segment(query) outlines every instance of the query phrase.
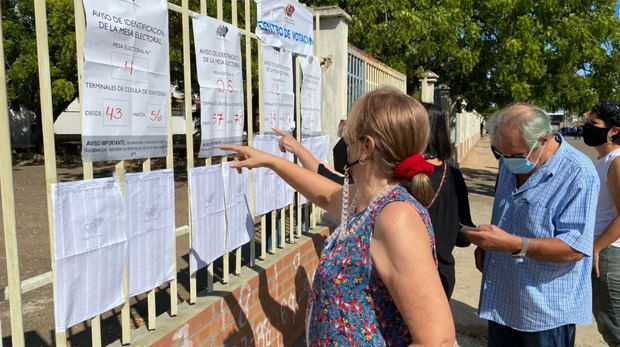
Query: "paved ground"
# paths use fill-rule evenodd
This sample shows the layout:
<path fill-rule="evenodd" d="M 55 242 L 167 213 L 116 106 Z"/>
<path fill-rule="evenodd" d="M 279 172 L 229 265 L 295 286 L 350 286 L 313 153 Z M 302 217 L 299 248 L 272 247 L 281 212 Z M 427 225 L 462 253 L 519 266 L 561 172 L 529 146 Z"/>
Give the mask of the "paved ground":
<path fill-rule="evenodd" d="M 50 258 L 44 171 L 43 164 L 22 164 L 14 168 L 21 278 L 25 279 L 46 272 L 50 270 Z M 463 346 L 485 346 L 486 323 L 477 318 L 475 311 L 478 301 L 480 281 L 481 276 L 473 265 L 473 247 L 455 250 L 457 281 L 452 304 L 452 308 L 458 332 L 458 345 Z M 466 178 L 470 193 L 470 201 L 474 223 L 489 223 L 491 210 L 497 163 L 491 153 L 488 138 L 484 138 L 460 166 Z M 26 294 L 23 298 L 25 327 L 28 346 L 49 346 L 53 340 L 53 310 L 51 285 Z M 187 190 L 184 177 L 178 176 L 176 180 L 176 218 L 178 226 L 187 224 Z M 595 326 L 577 327 L 577 346 L 605 346 Z M 0 321 L 4 346 L 10 346 L 10 340 L 6 338 L 10 333 L 10 325 L 8 319 L 8 303 L 0 300 Z M 72 180 L 81 178 L 81 167 L 70 163 L 62 163 L 59 170 L 59 180 Z M 103 335 L 119 336 L 117 320 L 120 312 L 109 312 L 104 317 Z M 90 338 L 89 331 L 82 324 L 71 330 L 76 345 L 82 345 L 77 341 L 83 341 L 87 346 Z M 140 303 L 132 308 L 133 325 L 143 324 L 139 315 L 145 311 L 145 298 L 139 297 Z M 4 247 L 0 247 L 0 287 L 6 287 L 7 282 L 5 268 Z M 187 273 L 183 271 L 179 274 L 179 296 L 183 299 L 187 297 L 186 279 Z M 593 158 L 595 157 L 594 151 L 579 141 L 568 139 L 569 143 L 573 144 Z M 187 238 L 180 238 L 177 243 L 178 247 L 177 254 L 183 255 L 187 254 Z M 166 303 L 168 297 L 164 289 L 158 303 L 158 312 L 164 312 L 167 308 Z M 109 176 L 111 166 L 96 167 L 96 177 Z M 177 262 L 180 269 L 187 267 L 186 257 L 180 256 Z M 2 232 L 0 234 L 0 244 L 4 244 Z M 177 172 L 185 171 L 178 168 Z"/>

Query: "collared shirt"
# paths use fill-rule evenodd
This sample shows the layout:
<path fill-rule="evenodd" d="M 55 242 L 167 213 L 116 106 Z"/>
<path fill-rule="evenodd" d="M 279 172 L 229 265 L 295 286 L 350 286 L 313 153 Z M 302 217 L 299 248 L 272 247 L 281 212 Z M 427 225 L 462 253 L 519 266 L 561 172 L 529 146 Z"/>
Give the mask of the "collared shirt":
<path fill-rule="evenodd" d="M 547 330 L 568 324 L 590 324 L 592 299 L 591 292 L 591 275 L 594 222 L 600 183 L 594 166 L 590 159 L 567 143 L 558 135 L 561 144 L 555 154 L 529 178 L 521 187 L 517 188 L 516 176 L 500 161 L 499 177 L 493 210 L 492 223 L 509 233 L 526 238 L 557 238 L 585 255 L 580 261 L 559 263 L 526 258 L 513 258 L 509 252 L 486 251 L 479 306 L 480 317 L 522 331 L 530 332 Z"/>

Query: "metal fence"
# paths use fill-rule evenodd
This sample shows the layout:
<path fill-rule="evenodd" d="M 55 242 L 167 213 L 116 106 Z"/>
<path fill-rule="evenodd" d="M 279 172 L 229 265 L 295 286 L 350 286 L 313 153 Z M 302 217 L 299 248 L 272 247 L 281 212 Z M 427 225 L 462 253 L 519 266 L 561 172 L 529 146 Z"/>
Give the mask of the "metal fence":
<path fill-rule="evenodd" d="M 347 99 L 347 112 L 351 109 L 355 100 L 368 91 L 371 91 L 382 86 L 391 86 L 405 93 L 406 89 L 407 80 L 405 75 L 393 69 L 379 61 L 353 45 L 348 44 Z"/>
<path fill-rule="evenodd" d="M 20 278 L 12 162 L 3 41 L 0 40 L 0 123 L 0 182 L 8 287 L 0 289 L 0 299 L 9 300 L 12 346 L 25 346 L 22 300 L 23 294 L 53 283 L 54 277 L 54 262 L 53 245 L 54 235 L 51 196 L 51 186 L 58 181 L 53 122 L 52 96 L 46 0 L 33 0 L 34 4 L 41 110 L 40 114 L 43 127 L 43 137 L 49 237 L 52 263 L 52 270 L 24 280 Z M 224 14 L 224 0 L 212 0 L 215 4 L 217 19 L 230 18 L 230 24 L 238 26 L 244 38 L 245 100 L 248 144 L 253 144 L 255 117 L 258 117 L 259 133 L 264 133 L 262 73 L 260 68 L 253 75 L 252 62 L 257 61 L 261 65 L 262 47 L 251 27 L 251 12 L 255 5 L 253 0 L 243 0 L 243 16 L 238 15 L 238 0 L 230 0 L 230 16 Z M 200 8 L 195 12 L 189 8 L 189 0 L 181 0 L 181 6 L 168 2 L 169 12 L 181 16 L 182 29 L 183 81 L 183 111 L 185 119 L 185 164 L 184 169 L 188 171 L 198 165 L 210 165 L 214 162 L 226 161 L 227 157 L 209 158 L 198 164 L 193 142 L 194 123 L 192 117 L 192 83 L 190 17 L 195 14 L 207 15 L 207 0 L 200 0 Z M 354 100 L 365 92 L 376 88 L 381 85 L 391 85 L 405 92 L 406 87 L 406 77 L 351 46 L 349 50 L 348 93 L 349 109 Z M 254 222 L 260 225 L 260 240 L 250 241 L 249 262 L 253 266 L 256 258 L 264 260 L 267 256 L 267 233 L 271 234 L 271 253 L 275 253 L 285 242 L 294 243 L 301 233 L 303 213 L 297 192 L 294 203 L 284 208 L 282 228 L 279 239 L 276 234 L 276 213 L 254 217 Z M 74 7 L 76 42 L 76 59 L 78 75 L 79 94 L 82 95 L 82 75 L 84 66 L 85 16 L 82 0 L 73 0 Z M 127 269 L 125 268 L 124 290 L 126 298 L 121 310 L 121 343 L 126 344 L 131 343 L 130 312 L 130 299 L 127 295 Z M 222 283 L 228 283 L 230 271 L 237 276 L 242 273 L 242 254 L 240 248 L 233 252 L 234 265 L 229 264 L 229 255 L 222 256 Z M 299 57 L 295 57 L 296 137 L 301 138 L 300 100 L 301 76 Z M 168 149 L 164 165 L 168 168 L 174 168 L 174 163 L 171 104 L 169 104 Z M 148 293 L 148 313 L 147 326 L 149 330 L 156 329 L 155 288 Z M 93 346 L 100 346 L 102 342 L 101 318 L 97 316 L 89 321 Z M 169 283 L 170 303 L 169 315 L 176 316 L 178 309 L 176 266 L 175 262 L 175 278 Z M 197 285 L 196 272 L 189 272 L 189 303 L 195 303 L 197 299 Z M 187 225 L 176 228 L 176 236 L 189 235 L 189 246 L 191 250 L 191 211 L 188 211 Z M 82 162 L 82 175 L 84 180 L 94 179 L 94 167 L 92 162 Z M 320 57 L 320 18 L 315 14 L 315 55 Z M 258 115 L 254 115 L 252 80 L 258 78 Z M 212 292 L 214 277 L 213 263 L 207 267 L 206 290 Z M 115 174 L 122 180 L 129 162 L 119 160 L 115 165 Z M 55 332 L 55 345 L 67 346 L 67 332 Z M 151 158 L 131 163 L 145 171 L 151 171 Z M 307 221 L 310 227 L 316 226 L 317 208 Z M 271 230 L 266 230 L 267 218 L 271 218 Z M 255 247 L 258 242 L 260 248 L 257 256 Z M 250 205 L 253 209 L 253 188 Z M 249 182 L 253 185 L 252 175 Z"/>
<path fill-rule="evenodd" d="M 52 252 L 52 271 L 21 281 L 19 273 L 19 263 L 16 224 L 10 136 L 6 87 L 4 54 L 0 40 L 0 97 L 0 176 L 8 281 L 8 287 L 3 289 L 0 298 L 9 299 L 12 346 L 24 346 L 22 294 L 52 283 L 54 278 L 54 257 Z M 51 184 L 58 182 L 53 121 L 50 64 L 48 46 L 48 27 L 45 0 L 34 0 L 42 122 L 43 126 L 44 152 L 50 244 L 53 245 L 54 236 L 51 201 Z M 192 86 L 190 24 L 190 16 L 196 13 L 207 15 L 207 0 L 201 0 L 199 13 L 191 11 L 187 0 L 182 0 L 181 6 L 168 2 L 169 11 L 180 14 L 182 21 L 184 98 L 186 170 L 202 164 L 210 165 L 213 159 L 226 162 L 227 157 L 209 158 L 200 164 L 196 163 L 193 141 L 192 98 L 193 93 Z M 243 25 L 238 25 L 239 17 L 237 0 L 230 0 L 230 24 L 240 27 L 245 42 L 245 95 L 248 143 L 253 144 L 253 118 L 252 79 L 258 77 L 259 113 L 260 134 L 264 132 L 262 103 L 263 93 L 261 68 L 257 72 L 258 76 L 252 76 L 252 61 L 261 56 L 261 44 L 255 44 L 258 40 L 251 27 L 251 9 L 255 6 L 253 0 L 244 0 Z M 74 6 L 79 93 L 82 94 L 81 83 L 84 64 L 85 14 L 81 0 L 74 0 Z M 287 206 L 289 242 L 293 243 L 301 233 L 301 208 L 297 194 L 294 204 Z M 126 299 L 121 311 L 122 343 L 127 344 L 131 341 L 129 299 L 126 293 Z M 148 330 L 156 329 L 155 288 L 148 293 Z M 297 56 L 295 62 L 296 124 L 300 125 L 300 67 Z M 99 316 L 90 321 L 93 346 L 101 346 L 101 320 Z M 175 279 L 170 282 L 170 315 L 177 315 L 177 281 L 175 272 Z M 166 168 L 174 168 L 171 120 L 168 127 L 168 150 L 166 158 Z M 233 274 L 240 275 L 242 268 L 241 247 L 234 251 Z M 190 303 L 195 303 L 197 295 L 196 272 L 190 272 Z M 222 282 L 228 283 L 230 270 L 229 256 L 222 256 L 223 269 Z M 189 233 L 191 249 L 191 211 L 186 225 L 176 229 L 176 237 Z M 93 162 L 83 162 L 83 180 L 93 179 Z M 260 232 L 260 251 L 258 258 L 263 259 L 267 256 L 266 245 L 266 232 Z M 276 252 L 276 238 L 275 213 L 271 213 L 272 254 Z M 67 332 L 55 333 L 56 346 L 65 346 L 67 342 Z M 216 0 L 217 19 L 221 20 L 225 17 L 223 0 Z M 207 269 L 207 290 L 211 291 L 213 287 L 213 263 Z M 122 180 L 127 162 L 118 160 L 115 172 Z M 146 172 L 151 170 L 151 158 L 141 161 L 142 170 Z M 250 262 L 252 266 L 255 259 L 255 241 L 250 242 Z M 319 19 L 316 15 L 315 47 L 319 47 Z M 260 218 L 261 231 L 265 231 L 266 218 L 263 214 Z M 284 226 L 281 230 L 279 248 L 285 243 Z M 127 294 L 127 271 L 125 267 L 124 289 Z M 298 126 L 296 136 L 300 139 L 300 126 Z"/>

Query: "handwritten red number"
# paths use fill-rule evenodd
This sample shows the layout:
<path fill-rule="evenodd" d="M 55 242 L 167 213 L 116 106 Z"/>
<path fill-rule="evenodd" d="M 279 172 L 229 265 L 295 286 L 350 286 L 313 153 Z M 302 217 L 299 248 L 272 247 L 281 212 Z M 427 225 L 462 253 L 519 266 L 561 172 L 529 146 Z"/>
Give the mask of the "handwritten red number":
<path fill-rule="evenodd" d="M 110 120 L 117 119 L 119 119 L 123 117 L 122 109 L 117 107 L 118 108 L 110 107 L 112 106 L 107 106 L 106 109 L 105 114 L 110 117 Z"/>
<path fill-rule="evenodd" d="M 218 126 L 222 124 L 221 123 L 224 119 L 223 114 L 221 113 L 213 113 L 212 118 L 212 124 L 214 124 L 215 126 L 216 122 Z"/>
<path fill-rule="evenodd" d="M 129 74 L 131 75 L 133 74 L 134 64 L 133 59 L 131 62 L 127 61 L 125 61 L 125 68 L 128 69 L 129 69 Z"/>
<path fill-rule="evenodd" d="M 152 121 L 155 121 L 159 122 L 163 120 L 163 116 L 160 114 L 160 110 L 156 110 L 158 111 L 153 110 L 152 112 L 151 110 L 151 115 L 149 119 Z"/>
<path fill-rule="evenodd" d="M 275 113 L 271 113 L 271 120 L 270 122 L 273 127 L 276 123 L 277 119 L 277 114 Z"/>
<path fill-rule="evenodd" d="M 233 85 L 232 80 L 227 80 L 226 82 L 222 79 L 217 79 L 216 82 L 216 86 L 219 92 L 223 93 L 226 92 L 233 93 Z"/>
<path fill-rule="evenodd" d="M 241 125 L 241 123 L 243 119 L 242 115 L 236 114 L 234 116 L 235 121 L 235 125 Z"/>

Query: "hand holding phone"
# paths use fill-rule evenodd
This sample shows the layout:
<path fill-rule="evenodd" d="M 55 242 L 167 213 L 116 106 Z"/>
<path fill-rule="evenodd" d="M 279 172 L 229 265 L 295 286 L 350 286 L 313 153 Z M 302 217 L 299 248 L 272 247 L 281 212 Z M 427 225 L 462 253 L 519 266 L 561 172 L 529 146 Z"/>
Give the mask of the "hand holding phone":
<path fill-rule="evenodd" d="M 459 224 L 463 230 L 464 229 L 470 231 L 480 231 L 480 229 L 476 226 L 466 225 L 462 223 L 459 223 Z"/>

